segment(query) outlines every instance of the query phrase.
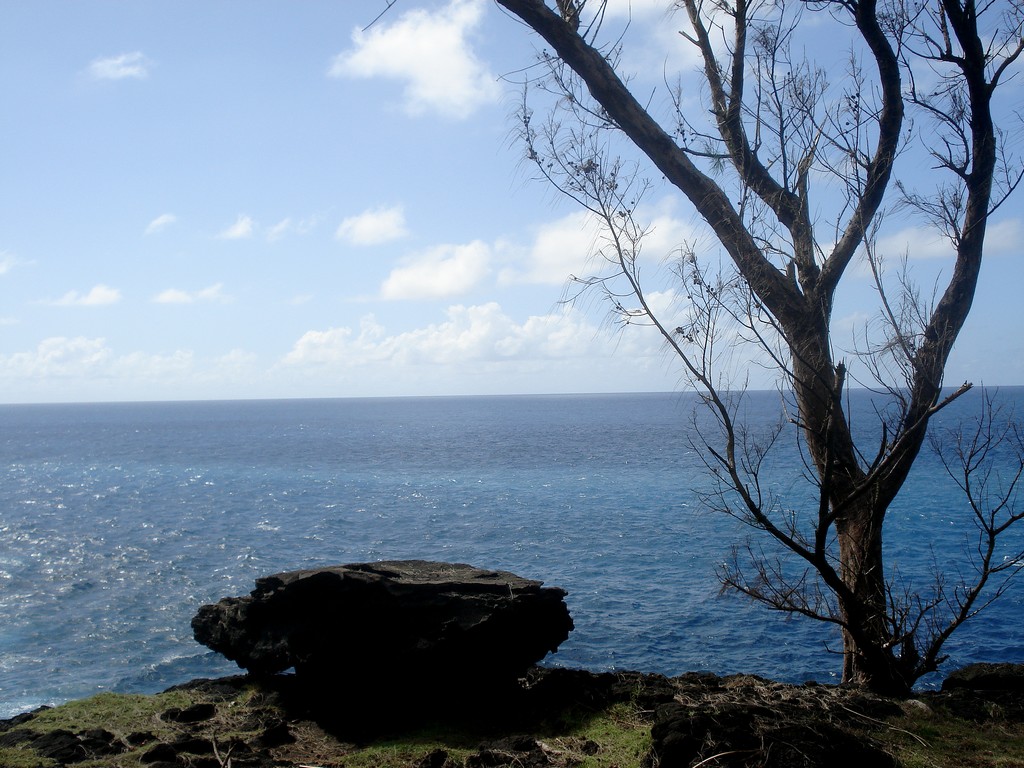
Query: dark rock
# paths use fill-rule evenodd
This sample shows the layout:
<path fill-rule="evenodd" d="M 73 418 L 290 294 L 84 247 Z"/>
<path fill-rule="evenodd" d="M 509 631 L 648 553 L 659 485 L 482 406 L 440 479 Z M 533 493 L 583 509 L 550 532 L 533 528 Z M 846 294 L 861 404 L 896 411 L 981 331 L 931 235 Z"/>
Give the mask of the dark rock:
<path fill-rule="evenodd" d="M 20 730 L 12 731 L 0 734 L 0 747 L 14 747 L 24 743 L 31 742 L 41 736 L 38 732 L 31 730 L 24 729 Z"/>
<path fill-rule="evenodd" d="M 480 746 L 479 751 L 466 757 L 465 768 L 543 768 L 552 764 L 551 760 L 541 745 L 531 736 L 515 735 L 499 739 Z"/>
<path fill-rule="evenodd" d="M 167 710 L 160 715 L 160 718 L 166 722 L 187 723 L 196 723 L 205 721 L 210 719 L 215 715 L 216 709 L 214 704 L 205 702 L 196 704 L 182 709 L 176 708 L 172 708 Z"/>
<path fill-rule="evenodd" d="M 150 731 L 140 731 L 136 732 L 132 732 L 125 737 L 125 742 L 130 746 L 137 747 L 152 741 L 155 739 L 155 735 Z"/>
<path fill-rule="evenodd" d="M 1018 691 L 1006 690 L 975 690 L 970 688 L 954 686 L 937 692 L 928 692 L 924 694 L 926 705 L 949 716 L 964 720 L 980 723 L 995 722 L 1020 723 L 1024 722 L 1024 699 Z"/>
<path fill-rule="evenodd" d="M 513 735 L 492 741 L 481 747 L 483 749 L 488 749 L 512 752 L 532 752 L 540 749 L 539 745 L 534 737 L 527 735 Z"/>
<path fill-rule="evenodd" d="M 658 709 L 652 731 L 651 765 L 667 768 L 689 766 L 713 754 L 729 751 L 751 751 L 756 745 L 756 740 L 750 727 L 750 718 L 741 718 L 735 713 L 717 711 L 712 715 L 694 711 L 689 707 L 678 704 L 667 704 Z M 726 729 L 733 734 L 736 743 L 729 743 L 727 748 L 719 748 L 724 740 L 721 735 Z"/>
<path fill-rule="evenodd" d="M 177 752 L 171 745 L 164 743 L 158 743 L 149 749 L 140 756 L 140 762 L 147 764 L 162 762 L 168 762 L 175 763 L 177 756 Z"/>
<path fill-rule="evenodd" d="M 126 750 L 125 745 L 112 733 L 101 728 L 96 728 L 80 732 L 77 738 L 90 756 L 104 756 L 118 754 Z"/>
<path fill-rule="evenodd" d="M 446 750 L 442 749 L 434 749 L 418 762 L 416 768 L 452 768 L 454 764 Z"/>
<path fill-rule="evenodd" d="M 218 701 L 229 700 L 236 697 L 245 686 L 251 684 L 251 680 L 244 675 L 235 675 L 222 678 L 197 678 L 185 683 L 170 686 L 166 691 L 186 691 L 201 694 L 208 699 Z"/>
<path fill-rule="evenodd" d="M 975 663 L 950 673 L 943 682 L 942 687 L 943 692 L 957 689 L 965 689 L 977 691 L 1024 691 L 1024 664 L 1000 663 Z"/>
<path fill-rule="evenodd" d="M 419 690 L 461 691 L 515 680 L 566 639 L 573 625 L 564 601 L 565 591 L 506 572 L 483 570 L 468 565 L 420 561 L 391 561 L 283 573 L 259 579 L 251 596 L 222 599 L 218 604 L 203 606 L 192 621 L 195 638 L 256 674 L 273 674 L 294 667 L 297 678 L 327 690 L 409 692 Z"/>
<path fill-rule="evenodd" d="M 102 729 L 91 729 L 78 734 L 62 729 L 39 732 L 29 729 L 23 729 L 0 733 L 0 747 L 8 747 L 27 745 L 42 757 L 51 759 L 61 764 L 70 764 L 94 758 L 124 752 L 124 746 L 114 735 Z"/>
<path fill-rule="evenodd" d="M 42 706 L 33 711 L 16 715 L 10 719 L 0 720 L 0 734 L 10 729 L 28 722 L 35 718 L 40 713 L 51 708 L 48 706 Z"/>
<path fill-rule="evenodd" d="M 76 735 L 69 731 L 61 729 L 42 733 L 36 738 L 32 740 L 31 745 L 34 750 L 42 756 L 63 764 L 78 762 L 82 761 L 90 757 L 84 746 Z"/>
<path fill-rule="evenodd" d="M 286 722 L 280 720 L 275 722 L 267 724 L 264 729 L 256 739 L 260 747 L 267 748 L 272 748 L 296 742 L 296 738 L 291 732 Z"/>
<path fill-rule="evenodd" d="M 214 753 L 214 744 L 212 740 L 208 738 L 204 738 L 188 736 L 184 736 L 171 742 L 169 746 L 178 754 L 186 753 L 192 755 L 205 755 Z"/>

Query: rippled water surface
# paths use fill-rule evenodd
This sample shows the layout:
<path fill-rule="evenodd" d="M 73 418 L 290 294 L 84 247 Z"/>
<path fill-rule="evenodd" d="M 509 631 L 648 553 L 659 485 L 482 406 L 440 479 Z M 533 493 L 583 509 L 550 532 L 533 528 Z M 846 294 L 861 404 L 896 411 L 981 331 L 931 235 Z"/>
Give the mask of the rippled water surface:
<path fill-rule="evenodd" d="M 601 669 L 630 668 L 676 674 L 690 670 L 755 673 L 791 681 L 836 679 L 836 639 L 826 627 L 802 620 L 787 621 L 732 595 L 720 595 L 715 570 L 749 533 L 733 519 L 702 509 L 693 491 L 708 487 L 707 471 L 691 445 L 693 397 L 675 394 L 20 406 L 0 406 L 0 716 L 104 690 L 151 692 L 195 677 L 234 673 L 235 666 L 193 642 L 188 622 L 201 604 L 251 590 L 255 578 L 272 572 L 337 563 L 406 558 L 439 559 L 505 569 L 565 588 L 577 628 L 550 663 Z M 965 545 L 964 501 L 929 452 L 892 510 L 888 541 L 902 575 L 927 582 L 934 563 L 961 559 Z M 1024 581 L 950 645 L 951 665 L 973 660 L 1024 660 L 1024 635 L 1019 624 Z M 802 504 L 801 463 L 794 444 L 783 439 L 769 468 L 772 491 L 795 505 Z M 750 394 L 748 415 L 755 426 L 773 423 L 780 414 L 777 394 Z M 972 413 L 978 401 L 973 395 L 953 412 Z M 1007 389 L 1001 396 L 1013 403 L 1021 392 Z"/>

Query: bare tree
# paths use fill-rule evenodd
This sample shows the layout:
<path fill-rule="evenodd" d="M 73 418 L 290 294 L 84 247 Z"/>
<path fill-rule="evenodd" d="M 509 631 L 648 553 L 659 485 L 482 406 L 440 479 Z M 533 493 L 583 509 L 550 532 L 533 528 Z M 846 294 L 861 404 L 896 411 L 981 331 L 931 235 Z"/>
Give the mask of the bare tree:
<path fill-rule="evenodd" d="M 558 97 L 550 116 L 538 121 L 525 99 L 520 122 L 529 157 L 547 180 L 591 211 L 603 224 L 602 252 L 614 270 L 576 280 L 575 286 L 605 290 L 622 322 L 654 324 L 677 356 L 714 417 L 695 438 L 718 485 L 707 501 L 765 533 L 788 557 L 782 559 L 761 545 L 748 545 L 722 573 L 724 583 L 779 610 L 833 623 L 843 638 L 843 679 L 889 693 L 906 693 L 918 678 L 938 668 L 945 639 L 1000 592 L 1024 563 L 1019 550 L 998 557 L 997 538 L 1024 515 L 1014 503 L 1024 463 L 1021 436 L 988 407 L 975 429 L 939 441 L 945 463 L 967 496 L 979 534 L 971 575 L 951 583 L 940 572 L 926 592 L 905 589 L 882 557 L 885 516 L 926 442 L 931 418 L 970 388 L 943 389 L 944 369 L 975 297 L 989 217 L 1021 180 L 993 116 L 993 96 L 1024 49 L 1024 10 L 1016 0 L 676 0 L 665 23 L 680 23 L 680 41 L 698 52 L 707 109 L 689 110 L 675 88 L 672 114 L 659 120 L 618 72 L 618 40 L 601 47 L 604 2 L 496 0 L 550 45 L 545 78 L 534 85 Z M 640 254 L 647 231 L 636 214 L 647 185 L 614 148 L 615 136 L 624 136 L 699 214 L 728 258 L 726 271 L 711 270 L 693 245 L 681 248 L 677 271 L 687 302 L 684 323 L 666 322 L 653 310 L 641 273 Z M 756 435 L 741 421 L 741 385 L 725 376 L 738 343 L 757 350 L 762 363 L 776 369 L 790 401 L 790 422 L 803 444 L 811 496 L 791 505 L 771 493 L 762 466 L 787 424 Z M 911 209 L 950 241 L 956 261 L 932 301 L 924 301 L 906 273 L 891 286 L 875 243 L 885 206 Z M 836 351 L 832 314 L 839 283 L 862 253 L 875 275 L 879 298 L 878 319 L 845 361 Z M 849 65 L 837 78 L 796 52 L 800 25 L 811 16 L 851 42 Z M 870 448 L 855 432 L 845 387 L 851 374 L 882 398 Z M 919 164 L 926 155 L 938 180 L 930 191 L 916 191 L 894 175 L 902 152 Z"/>

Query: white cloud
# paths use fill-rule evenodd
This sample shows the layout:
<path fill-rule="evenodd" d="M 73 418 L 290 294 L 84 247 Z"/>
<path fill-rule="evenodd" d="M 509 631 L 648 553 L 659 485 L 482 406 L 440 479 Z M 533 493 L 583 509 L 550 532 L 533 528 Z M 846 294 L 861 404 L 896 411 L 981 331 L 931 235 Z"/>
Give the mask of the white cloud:
<path fill-rule="evenodd" d="M 439 322 L 399 332 L 391 331 L 370 314 L 354 326 L 310 331 L 302 335 L 274 370 L 275 381 L 289 381 L 293 391 L 303 391 L 312 396 L 364 395 L 368 396 L 485 393 L 668 390 L 680 385 L 679 369 L 652 328 L 628 328 L 624 333 L 590 322 L 579 310 L 564 305 L 551 313 L 513 319 L 496 303 L 450 306 Z"/>
<path fill-rule="evenodd" d="M 89 292 L 84 294 L 74 290 L 70 291 L 60 298 L 47 303 L 57 306 L 75 306 L 86 307 L 112 305 L 119 302 L 122 297 L 120 291 L 105 285 L 100 284 L 93 287 Z"/>
<path fill-rule="evenodd" d="M 196 293 L 196 299 L 200 301 L 218 301 L 223 302 L 229 300 L 229 297 L 223 293 L 223 287 L 221 283 L 217 283 L 201 290 Z"/>
<path fill-rule="evenodd" d="M 198 358 L 192 350 L 180 349 L 164 354 L 153 354 L 142 351 L 118 353 L 102 338 L 56 336 L 44 339 L 32 350 L 0 355 L 0 378 L 8 389 L 17 386 L 29 395 L 12 401 L 93 401 L 142 397 L 149 399 L 209 398 L 211 390 L 219 397 L 232 397 L 244 392 L 267 372 L 259 369 L 257 356 L 238 348 L 211 358 Z"/>
<path fill-rule="evenodd" d="M 174 215 L 169 213 L 165 213 L 152 220 L 147 226 L 144 232 L 145 235 L 150 235 L 158 233 L 162 231 L 175 222 L 178 218 Z"/>
<path fill-rule="evenodd" d="M 21 263 L 19 259 L 12 254 L 5 251 L 0 251 L 0 276 L 5 275 Z"/>
<path fill-rule="evenodd" d="M 660 261 L 672 256 L 686 243 L 694 244 L 706 238 L 707 232 L 703 235 L 691 224 L 675 216 L 675 199 L 667 198 L 650 206 L 644 205 L 635 213 L 644 223 L 647 233 L 642 242 L 642 252 L 647 258 Z"/>
<path fill-rule="evenodd" d="M 652 291 L 645 294 L 646 303 L 652 315 L 669 327 L 674 327 L 681 324 L 678 318 L 689 315 L 690 311 L 689 307 L 680 306 L 680 298 L 678 292 L 674 289 L 661 291 Z"/>
<path fill-rule="evenodd" d="M 477 285 L 489 273 L 490 248 L 480 240 L 464 245 L 441 245 L 405 260 L 402 266 L 395 268 L 381 286 L 381 298 L 394 300 L 409 299 L 438 299 L 456 296 L 465 293 Z"/>
<path fill-rule="evenodd" d="M 223 286 L 220 282 L 195 292 L 190 292 L 173 288 L 167 289 L 156 295 L 153 299 L 153 303 L 168 304 L 189 304 L 199 302 L 226 302 L 230 298 L 223 293 Z"/>
<path fill-rule="evenodd" d="M 339 362 L 345 350 L 349 349 L 353 344 L 353 334 L 351 328 L 332 328 L 325 331 L 308 331 L 299 339 L 284 359 L 284 363 L 288 365 L 310 365 L 335 363 Z"/>
<path fill-rule="evenodd" d="M 275 242 L 290 234 L 307 235 L 317 227 L 321 219 L 320 215 L 315 214 L 299 219 L 287 216 L 265 230 L 266 238 L 268 242 Z M 250 235 L 256 231 L 256 221 L 251 221 Z"/>
<path fill-rule="evenodd" d="M 955 255 L 955 248 L 951 241 L 935 227 L 921 226 L 908 227 L 878 239 L 876 250 L 884 259 L 892 261 L 900 259 L 905 255 L 911 260 L 951 258 Z M 985 251 L 987 255 L 1011 253 L 1017 252 L 1024 233 L 1024 226 L 1019 218 L 1011 218 L 989 223 L 986 233 Z"/>
<path fill-rule="evenodd" d="M 188 292 L 178 289 L 171 288 L 163 291 L 153 298 L 153 303 L 172 304 L 181 304 L 190 303 L 194 300 Z"/>
<path fill-rule="evenodd" d="M 111 380 L 166 383 L 174 375 L 181 380 L 190 380 L 194 357 L 190 351 L 179 351 L 166 355 L 158 355 L 136 352 L 118 356 L 107 344 L 105 338 L 71 337 L 56 336 L 43 339 L 35 349 L 0 356 L 0 378 L 26 381 L 43 391 L 68 392 L 68 381 L 75 382 L 72 390 L 77 397 L 94 391 L 96 396 L 108 390 Z M 89 382 L 97 382 L 99 389 L 89 390 Z"/>
<path fill-rule="evenodd" d="M 602 11 L 610 16 L 629 17 L 659 15 L 664 15 L 671 6 L 663 0 L 609 0 L 606 4 L 601 6 Z"/>
<path fill-rule="evenodd" d="M 207 398 L 212 391 L 216 396 L 225 398 L 248 392 L 265 372 L 259 369 L 257 356 L 238 348 L 211 358 L 198 358 L 192 350 L 180 349 L 164 354 L 153 354 L 142 351 L 118 353 L 102 338 L 56 336 L 44 339 L 32 350 L 0 355 L 0 378 L 9 392 L 18 389 L 27 394 L 11 401 L 95 401 L 143 397 L 149 399 Z"/>
<path fill-rule="evenodd" d="M 499 275 L 499 282 L 503 284 L 534 284 L 563 285 L 570 276 L 584 277 L 596 271 L 604 273 L 605 265 L 592 263 L 591 257 L 606 245 L 606 230 L 596 217 L 585 211 L 578 211 L 544 225 L 537 230 L 533 242 L 525 252 L 517 256 L 514 264 L 503 269 Z M 636 212 L 636 219 L 648 230 L 642 241 L 642 253 L 644 257 L 656 263 L 668 257 L 685 242 L 696 239 L 694 228 L 673 215 L 672 202 L 667 200 L 655 205 L 645 206 Z"/>
<path fill-rule="evenodd" d="M 691 31 L 689 20 L 676 4 L 665 0 L 609 0 L 594 9 L 603 21 L 612 21 L 604 31 L 616 30 L 625 36 L 635 34 L 642 43 L 623 45 L 621 69 L 644 78 L 651 78 L 659 85 L 665 84 L 665 73 L 677 73 L 687 79 L 688 87 L 684 88 L 684 96 L 699 115 L 707 110 L 705 106 L 691 95 L 701 90 L 695 81 L 688 81 L 696 69 L 703 69 L 701 56 L 697 47 L 679 35 L 680 30 Z M 728 57 L 728 35 L 712 34 L 711 42 L 722 61 Z M 717 28 L 721 24 L 712 20 L 720 11 L 711 10 L 717 4 L 705 3 L 701 5 L 707 26 Z M 583 11 L 582 24 L 584 30 L 594 19 L 594 12 Z"/>
<path fill-rule="evenodd" d="M 358 331 L 347 327 L 304 333 L 283 361 L 290 366 L 318 365 L 360 366 L 386 362 L 402 365 L 448 365 L 464 363 L 522 360 L 548 360 L 609 355 L 614 348 L 583 316 L 569 308 L 543 316 L 531 316 L 520 324 L 508 316 L 496 302 L 481 305 L 448 307 L 444 321 L 426 327 L 391 335 L 371 315 L 362 319 Z M 642 350 L 649 354 L 658 354 L 659 345 L 651 346 L 645 343 Z M 634 345 L 630 351 L 637 352 L 641 349 Z"/>
<path fill-rule="evenodd" d="M 16 376 L 28 378 L 65 377 L 79 375 L 106 365 L 113 356 L 102 338 L 91 339 L 84 337 L 51 337 L 40 342 L 35 350 L 0 356 L 0 373 L 6 376 Z"/>
<path fill-rule="evenodd" d="M 586 211 L 578 211 L 544 225 L 537 230 L 533 243 L 515 266 L 503 269 L 498 280 L 503 284 L 519 284 L 523 283 L 561 285 L 572 275 L 580 276 L 584 273 L 590 256 L 593 252 L 601 231 L 598 220 Z"/>
<path fill-rule="evenodd" d="M 291 218 L 290 217 L 284 219 L 277 224 L 271 227 L 267 232 L 267 239 L 270 241 L 275 241 L 281 239 L 293 226 Z"/>
<path fill-rule="evenodd" d="M 253 234 L 255 226 L 255 221 L 249 216 L 240 214 L 234 223 L 218 234 L 218 238 L 222 239 L 233 240 L 250 238 Z"/>
<path fill-rule="evenodd" d="M 321 214 L 313 214 L 298 221 L 295 225 L 295 230 L 298 234 L 303 235 L 310 233 L 318 226 L 322 218 Z"/>
<path fill-rule="evenodd" d="M 169 354 L 149 354 L 141 352 L 134 352 L 115 357 L 111 351 L 109 362 L 105 367 L 111 375 L 128 380 L 156 381 L 165 382 L 171 377 L 189 375 L 193 370 L 194 356 L 191 351 L 179 350 Z"/>
<path fill-rule="evenodd" d="M 403 209 L 400 205 L 387 208 L 383 207 L 369 210 L 355 216 L 345 218 L 336 231 L 336 238 L 354 245 L 375 245 L 400 239 L 408 234 Z"/>
<path fill-rule="evenodd" d="M 367 31 L 355 30 L 352 35 L 354 49 L 338 54 L 329 70 L 330 76 L 364 78 L 385 77 L 405 81 L 405 108 L 411 115 L 432 111 L 456 118 L 466 118 L 480 106 L 497 102 L 500 96 L 497 79 L 474 53 L 467 38 L 481 21 L 484 5 L 483 0 L 451 0 L 446 6 L 434 12 L 418 9 L 409 10 L 391 24 L 378 24 Z"/>
<path fill-rule="evenodd" d="M 985 242 L 987 254 L 1006 254 L 1019 252 L 1021 243 L 1024 238 L 1024 224 L 1020 219 L 1012 218 L 989 224 L 986 231 L 986 238 Z"/>
<path fill-rule="evenodd" d="M 899 260 L 905 255 L 910 259 L 929 259 L 951 257 L 955 252 L 952 243 L 936 229 L 928 227 L 909 227 L 892 234 L 879 238 L 876 244 L 876 250 L 881 257 L 887 260 Z"/>
<path fill-rule="evenodd" d="M 92 78 L 104 80 L 137 79 L 145 79 L 148 75 L 152 63 L 141 52 L 137 51 L 112 57 L 95 59 L 90 63 L 88 71 Z"/>
<path fill-rule="evenodd" d="M 259 360 L 258 355 L 241 349 L 234 349 L 214 359 L 213 364 L 214 375 L 217 379 L 237 382 L 252 381 L 259 377 L 262 372 L 258 368 Z"/>

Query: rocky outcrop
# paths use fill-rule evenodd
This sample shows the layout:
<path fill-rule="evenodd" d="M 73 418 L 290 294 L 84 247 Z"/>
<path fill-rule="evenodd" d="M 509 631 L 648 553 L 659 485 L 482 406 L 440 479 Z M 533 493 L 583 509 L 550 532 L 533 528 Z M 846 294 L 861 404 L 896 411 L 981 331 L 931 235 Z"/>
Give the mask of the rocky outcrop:
<path fill-rule="evenodd" d="M 1024 664 L 1000 663 L 975 663 L 954 671 L 949 674 L 943 682 L 942 687 L 943 691 L 962 689 L 977 691 L 1005 691 L 1024 692 Z"/>
<path fill-rule="evenodd" d="M 203 606 L 191 622 L 196 639 L 256 674 L 271 674 L 294 668 L 297 677 L 319 688 L 407 693 L 434 688 L 463 693 L 469 688 L 513 682 L 566 639 L 573 625 L 563 599 L 566 592 L 502 571 L 484 570 L 467 565 L 412 560 L 356 564 L 277 574 L 259 579 L 250 596 L 225 598 L 216 604 Z"/>
<path fill-rule="evenodd" d="M 933 696 L 930 704 L 956 717 L 980 723 L 1001 720 L 1016 723 L 1024 723 L 1024 665 L 1011 663 L 973 663 L 950 673 L 943 682 L 941 691 Z"/>

